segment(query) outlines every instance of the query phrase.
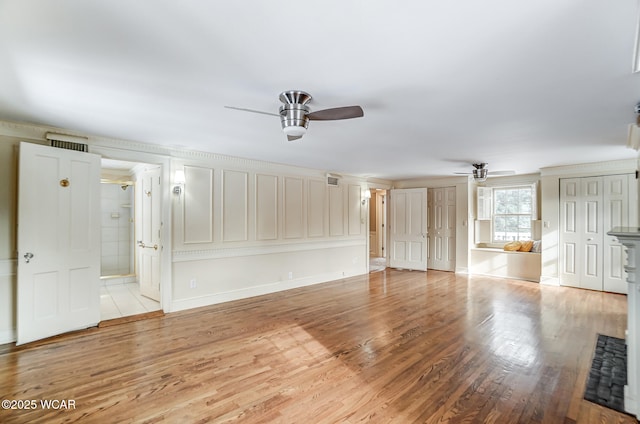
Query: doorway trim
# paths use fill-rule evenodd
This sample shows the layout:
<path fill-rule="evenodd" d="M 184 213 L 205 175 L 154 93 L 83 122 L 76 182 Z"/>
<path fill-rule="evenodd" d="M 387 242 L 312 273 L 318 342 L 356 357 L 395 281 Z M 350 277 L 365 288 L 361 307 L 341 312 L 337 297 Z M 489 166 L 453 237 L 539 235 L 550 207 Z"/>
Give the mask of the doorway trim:
<path fill-rule="evenodd" d="M 160 255 L 161 268 L 160 275 L 160 309 L 166 313 L 171 312 L 172 296 L 172 248 L 173 244 L 172 235 L 172 200 L 170 190 L 171 161 L 169 157 L 161 155 L 137 151 L 126 150 L 93 144 L 89 147 L 90 152 L 101 155 L 103 159 L 108 159 L 142 163 L 160 166 L 162 199 L 161 202 L 161 214 L 162 220 L 161 235 L 162 243 Z"/>

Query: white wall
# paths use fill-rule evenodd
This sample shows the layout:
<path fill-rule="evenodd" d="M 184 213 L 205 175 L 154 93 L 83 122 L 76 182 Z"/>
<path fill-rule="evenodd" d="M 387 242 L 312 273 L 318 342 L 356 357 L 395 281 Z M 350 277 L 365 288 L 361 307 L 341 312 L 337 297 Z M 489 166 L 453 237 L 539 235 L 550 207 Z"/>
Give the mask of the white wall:
<path fill-rule="evenodd" d="M 127 190 L 122 190 L 121 185 L 112 183 L 101 183 L 101 248 L 101 276 L 130 274 L 134 272 L 132 259 L 133 245 L 133 224 L 132 219 L 134 186 L 125 186 Z"/>
<path fill-rule="evenodd" d="M 368 272 L 368 208 L 362 202 L 366 185 L 356 178 L 342 177 L 337 186 L 328 186 L 324 171 L 294 169 L 290 167 L 248 161 L 241 166 L 232 160 L 212 156 L 190 160 L 173 160 L 172 171 L 183 170 L 186 178 L 182 194 L 173 199 L 173 274 L 172 311 L 302 286 Z"/>
<path fill-rule="evenodd" d="M 162 183 L 165 193 L 163 201 L 162 228 L 163 251 L 161 283 L 163 308 L 167 312 L 333 280 L 343 277 L 366 273 L 368 266 L 368 202 L 362 203 L 362 191 L 372 183 L 360 178 L 344 176 L 337 187 L 326 186 L 326 171 L 279 165 L 213 154 L 177 150 L 139 143 L 88 136 L 89 150 L 110 159 L 157 164 L 162 167 Z M 20 140 L 45 144 L 45 133 L 50 131 L 83 136 L 74 131 L 0 121 L 0 176 L 5 182 L 0 188 L 0 344 L 14 341 L 16 324 L 17 248 L 16 244 L 18 148 Z M 176 169 L 184 169 L 187 177 L 183 194 L 179 196 L 173 194 L 171 181 Z M 388 186 L 390 182 L 376 181 L 377 185 Z"/>

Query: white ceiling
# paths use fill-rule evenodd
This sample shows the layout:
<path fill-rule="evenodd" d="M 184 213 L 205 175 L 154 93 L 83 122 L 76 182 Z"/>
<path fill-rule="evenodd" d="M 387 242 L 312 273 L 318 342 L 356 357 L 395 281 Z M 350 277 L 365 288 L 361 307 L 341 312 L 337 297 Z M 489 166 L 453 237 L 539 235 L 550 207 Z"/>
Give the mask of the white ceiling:
<path fill-rule="evenodd" d="M 394 179 L 449 175 L 470 169 L 469 162 L 488 161 L 490 170 L 513 170 L 519 173 L 535 172 L 541 167 L 638 157 L 636 152 L 626 147 L 627 125 L 635 120 L 634 106 L 640 101 L 639 75 L 631 73 L 638 15 L 638 0 L 540 0 L 529 2 L 498 0 L 418 1 L 308 1 L 99 0 L 0 0 L 0 119 L 49 125 L 95 135 L 232 155 L 356 175 Z M 299 88 L 313 94 L 312 110 L 359 104 L 366 114 L 362 119 L 311 123 L 306 136 L 299 142 L 287 142 L 277 117 L 225 109 L 226 105 L 277 113 L 280 91 Z"/>

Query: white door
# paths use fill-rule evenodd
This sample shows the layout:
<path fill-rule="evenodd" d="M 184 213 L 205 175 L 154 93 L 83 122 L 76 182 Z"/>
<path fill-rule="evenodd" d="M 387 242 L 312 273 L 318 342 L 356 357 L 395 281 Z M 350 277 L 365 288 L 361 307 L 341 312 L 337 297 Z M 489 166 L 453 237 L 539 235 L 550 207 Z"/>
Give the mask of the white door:
<path fill-rule="evenodd" d="M 100 156 L 91 154 L 22 142 L 20 148 L 18 210 L 18 276 L 17 299 L 17 345 L 67 332 L 97 325 L 100 320 Z"/>
<path fill-rule="evenodd" d="M 560 259 L 561 267 L 560 272 L 561 284 L 576 287 L 594 290 L 603 290 L 604 270 L 604 249 L 605 215 L 603 189 L 603 177 L 588 177 L 582 178 L 560 179 L 560 192 L 561 209 L 560 224 Z"/>
<path fill-rule="evenodd" d="M 603 189 L 604 201 L 604 224 L 605 232 L 615 227 L 637 226 L 633 205 L 637 203 L 637 181 L 632 173 L 620 175 L 605 176 Z M 624 269 L 626 258 L 623 247 L 615 238 L 604 233 L 604 264 L 603 287 L 604 291 L 626 294 L 628 285 Z"/>
<path fill-rule="evenodd" d="M 581 193 L 580 182 L 580 178 L 560 179 L 560 277 L 562 285 L 576 287 L 580 287 L 580 248 L 583 238 L 579 223 L 581 219 L 579 213 Z"/>
<path fill-rule="evenodd" d="M 145 170 L 140 174 L 137 187 L 139 188 L 138 201 L 139 212 L 137 217 L 139 231 L 137 239 L 139 267 L 140 294 L 160 302 L 160 263 L 161 241 L 160 237 L 161 231 L 161 215 L 160 211 L 162 195 L 160 181 L 160 167 Z"/>
<path fill-rule="evenodd" d="M 582 198 L 582 211 L 583 215 L 582 220 L 584 237 L 582 250 L 583 254 L 582 267 L 582 273 L 580 281 L 580 287 L 595 290 L 603 290 L 603 246 L 604 236 L 603 213 L 603 182 L 602 177 L 595 177 L 591 178 L 581 178 Z"/>
<path fill-rule="evenodd" d="M 456 194 L 455 187 L 447 187 L 441 188 L 429 189 L 428 212 L 428 268 L 446 271 L 453 271 L 455 268 L 455 224 Z"/>
<path fill-rule="evenodd" d="M 422 187 L 417 189 L 396 189 L 390 191 L 390 244 L 389 263 L 391 267 L 426 271 L 427 267 L 427 189 Z"/>

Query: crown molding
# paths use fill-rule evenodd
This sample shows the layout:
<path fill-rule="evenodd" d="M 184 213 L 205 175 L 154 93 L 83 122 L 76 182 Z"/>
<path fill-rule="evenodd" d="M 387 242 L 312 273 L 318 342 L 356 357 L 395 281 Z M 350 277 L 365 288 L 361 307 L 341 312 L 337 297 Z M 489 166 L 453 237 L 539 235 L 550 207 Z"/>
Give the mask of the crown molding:
<path fill-rule="evenodd" d="M 606 175 L 626 173 L 634 173 L 638 168 L 638 159 L 625 159 L 621 160 L 576 164 L 541 168 L 541 177 L 578 175 L 591 176 Z"/>
<path fill-rule="evenodd" d="M 180 147 L 164 146 L 134 141 L 92 135 L 62 128 L 19 122 L 4 121 L 0 120 L 0 135 L 41 141 L 46 142 L 46 132 L 53 132 L 62 133 L 68 135 L 87 138 L 87 143 L 89 147 L 89 152 L 95 153 L 95 150 L 111 149 L 117 151 L 123 151 L 136 152 L 161 156 L 187 163 L 200 163 L 210 166 L 228 169 L 238 168 L 244 170 L 248 168 L 252 170 L 266 170 L 283 174 L 323 177 L 332 170 L 322 170 L 278 163 L 245 158 L 195 150 L 188 150 Z M 344 182 L 365 183 L 373 179 L 349 175 L 341 175 Z M 390 182 L 380 179 L 380 184 L 384 185 Z"/>

